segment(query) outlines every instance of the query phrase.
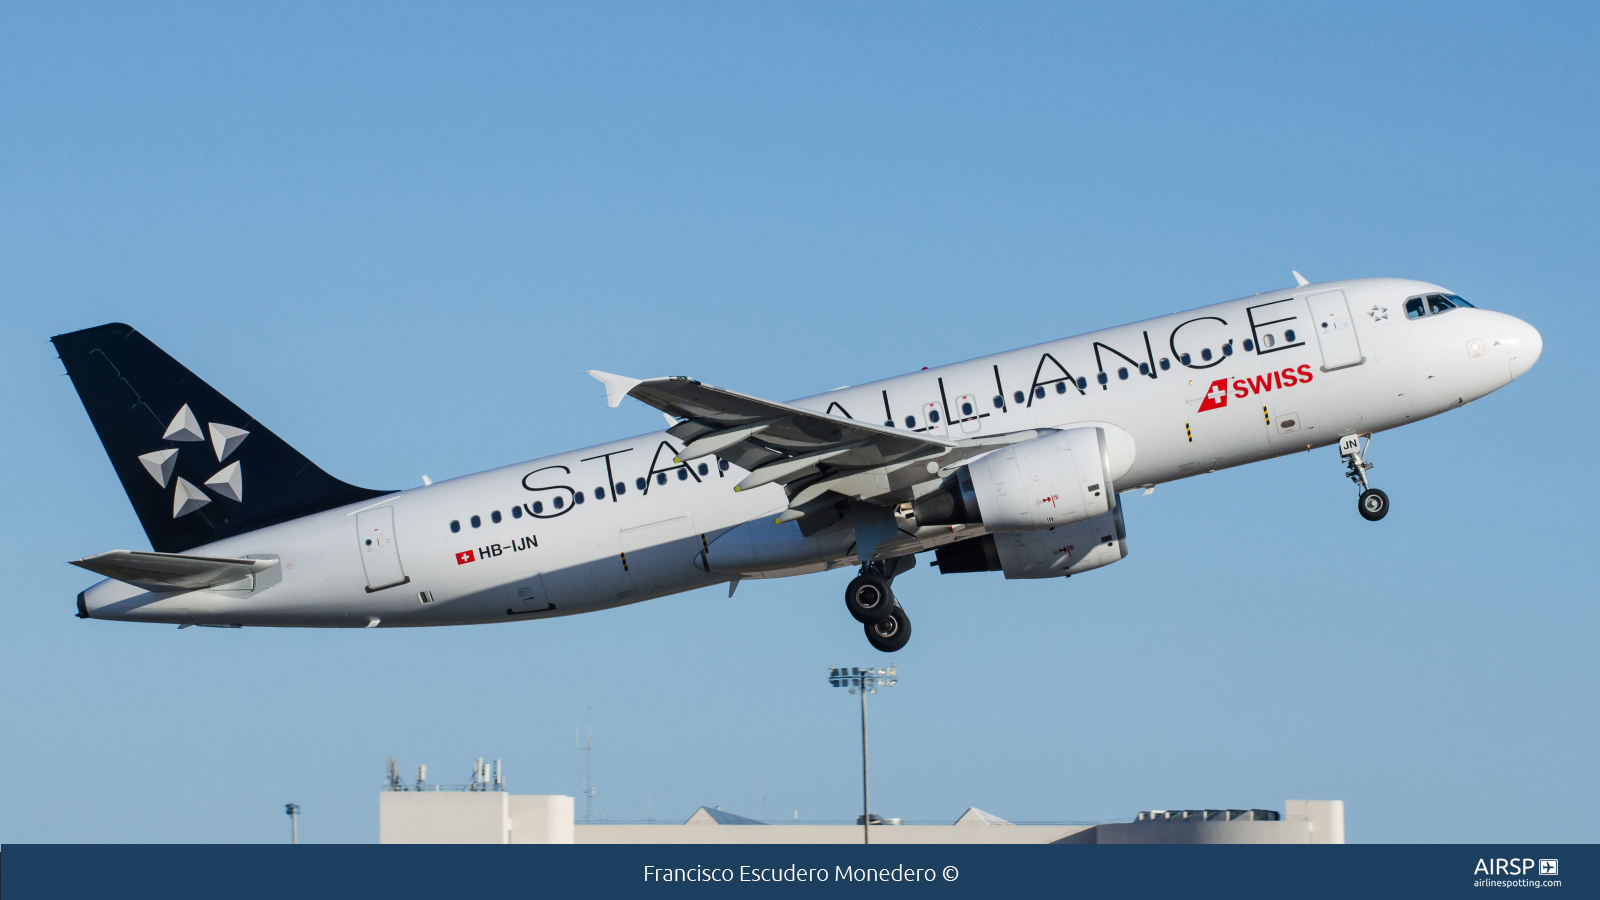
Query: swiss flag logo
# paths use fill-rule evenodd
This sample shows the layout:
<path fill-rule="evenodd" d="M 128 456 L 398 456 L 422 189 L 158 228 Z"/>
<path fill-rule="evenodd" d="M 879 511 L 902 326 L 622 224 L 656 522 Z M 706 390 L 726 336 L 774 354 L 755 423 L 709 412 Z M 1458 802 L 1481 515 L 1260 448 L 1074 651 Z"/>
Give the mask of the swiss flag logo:
<path fill-rule="evenodd" d="M 1226 407 L 1228 400 L 1227 378 L 1212 381 L 1198 410 L 1200 412 Z"/>
<path fill-rule="evenodd" d="M 476 558 L 473 550 L 457 552 L 455 557 L 458 565 L 474 562 Z"/>

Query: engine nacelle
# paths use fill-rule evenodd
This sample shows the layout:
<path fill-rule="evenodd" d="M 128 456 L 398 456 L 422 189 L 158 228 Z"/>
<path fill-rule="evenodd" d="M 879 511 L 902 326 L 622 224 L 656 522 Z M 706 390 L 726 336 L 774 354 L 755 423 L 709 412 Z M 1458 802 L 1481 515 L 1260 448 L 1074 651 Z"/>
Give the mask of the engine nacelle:
<path fill-rule="evenodd" d="M 934 564 L 944 574 L 967 572 L 1002 571 L 1006 579 L 1043 578 L 1074 575 L 1114 563 L 1127 556 L 1126 533 L 1119 504 L 1109 512 L 1084 521 L 1039 531 L 992 534 L 936 548 Z"/>
<path fill-rule="evenodd" d="M 982 523 L 989 532 L 1027 532 L 1060 527 L 1106 514 L 1116 506 L 1114 479 L 1130 470 L 1134 453 L 1131 437 L 1113 425 L 1077 426 L 997 450 L 960 469 L 937 490 L 914 501 L 913 512 L 919 526 Z"/>

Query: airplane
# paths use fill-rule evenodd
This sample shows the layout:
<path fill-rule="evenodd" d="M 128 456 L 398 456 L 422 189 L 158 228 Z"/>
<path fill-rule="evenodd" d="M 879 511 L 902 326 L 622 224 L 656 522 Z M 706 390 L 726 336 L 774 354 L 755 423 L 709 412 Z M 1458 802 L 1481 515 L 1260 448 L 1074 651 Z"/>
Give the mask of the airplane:
<path fill-rule="evenodd" d="M 1120 494 L 1279 456 L 1335 445 L 1364 519 L 1382 520 L 1390 499 L 1367 479 L 1372 435 L 1467 405 L 1526 374 L 1543 351 L 1541 335 L 1524 320 L 1477 307 L 1436 283 L 1386 278 L 1310 283 L 1296 272 L 1294 287 L 831 391 L 784 404 L 679 376 L 637 379 L 593 370 L 612 409 L 629 396 L 664 413 L 664 430 L 400 491 L 363 489 L 333 478 L 128 325 L 109 324 L 52 338 L 153 549 L 115 550 L 71 561 L 105 578 L 76 597 L 79 618 L 216 627 L 416 627 L 538 620 L 608 609 L 713 585 L 805 574 L 855 566 L 845 605 L 874 648 L 889 653 L 906 646 L 912 626 L 891 585 L 924 552 L 943 575 L 1000 571 L 1006 579 L 1068 578 L 1120 561 L 1129 554 Z"/>

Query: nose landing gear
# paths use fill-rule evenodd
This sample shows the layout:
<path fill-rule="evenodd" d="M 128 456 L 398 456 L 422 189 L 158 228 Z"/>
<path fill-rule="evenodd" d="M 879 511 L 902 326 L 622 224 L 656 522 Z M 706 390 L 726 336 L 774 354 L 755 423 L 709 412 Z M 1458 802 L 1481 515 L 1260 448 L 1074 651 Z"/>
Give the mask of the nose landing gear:
<path fill-rule="evenodd" d="M 1361 489 L 1358 501 L 1358 511 L 1363 518 L 1369 521 L 1378 521 L 1385 517 L 1389 510 L 1389 499 L 1383 491 L 1369 486 L 1366 471 L 1374 466 L 1364 458 L 1371 444 L 1371 435 L 1354 434 L 1342 437 L 1340 441 L 1340 452 L 1347 469 L 1347 477 Z"/>
<path fill-rule="evenodd" d="M 851 581 L 846 590 L 846 605 L 851 616 L 862 623 L 869 643 L 881 652 L 894 652 L 904 647 L 909 640 L 911 629 L 909 618 L 899 605 L 890 586 L 893 577 L 900 569 L 909 568 L 910 557 L 886 561 L 871 561 L 862 565 L 859 575 Z"/>

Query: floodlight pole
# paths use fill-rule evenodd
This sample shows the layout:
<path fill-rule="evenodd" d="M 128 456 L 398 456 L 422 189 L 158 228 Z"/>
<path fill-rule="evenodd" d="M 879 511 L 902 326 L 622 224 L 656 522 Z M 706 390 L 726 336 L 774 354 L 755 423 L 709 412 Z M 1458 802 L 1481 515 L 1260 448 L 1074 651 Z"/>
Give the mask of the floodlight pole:
<path fill-rule="evenodd" d="M 286 805 L 286 814 L 290 815 L 292 828 L 292 844 L 298 844 L 298 815 L 300 811 L 298 804 L 290 803 Z"/>
<path fill-rule="evenodd" d="M 870 819 L 868 751 L 867 714 L 866 698 L 867 692 L 864 686 L 860 691 L 862 730 L 863 768 L 863 830 L 864 844 L 870 844 Z"/>
<path fill-rule="evenodd" d="M 860 692 L 862 734 L 863 788 L 863 844 L 870 844 L 870 793 L 868 739 L 868 726 L 866 696 L 869 692 L 875 693 L 877 688 L 891 686 L 897 682 L 895 665 L 887 668 L 865 668 L 830 667 L 829 682 L 833 687 L 848 687 L 851 693 Z"/>

